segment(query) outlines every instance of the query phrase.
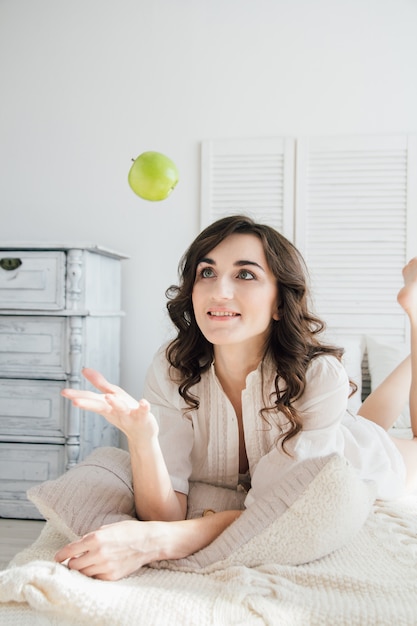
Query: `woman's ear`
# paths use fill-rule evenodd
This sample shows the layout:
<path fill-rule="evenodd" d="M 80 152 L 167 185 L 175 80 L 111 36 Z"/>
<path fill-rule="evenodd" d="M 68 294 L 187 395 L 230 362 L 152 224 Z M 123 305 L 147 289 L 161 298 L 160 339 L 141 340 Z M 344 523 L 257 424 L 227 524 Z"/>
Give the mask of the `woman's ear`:
<path fill-rule="evenodd" d="M 279 321 L 280 317 L 278 311 L 275 311 L 272 316 L 272 319 L 275 321 Z"/>

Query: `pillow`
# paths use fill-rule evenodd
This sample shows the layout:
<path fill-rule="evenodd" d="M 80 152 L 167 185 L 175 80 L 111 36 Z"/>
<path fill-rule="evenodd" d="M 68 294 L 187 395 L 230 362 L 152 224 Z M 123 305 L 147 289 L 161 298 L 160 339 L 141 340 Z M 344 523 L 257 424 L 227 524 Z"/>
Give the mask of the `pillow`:
<path fill-rule="evenodd" d="M 334 454 L 327 457 L 307 460 L 298 464 L 287 474 L 282 484 L 276 486 L 269 494 L 258 499 L 251 505 L 207 547 L 184 559 L 154 563 L 152 567 L 205 573 L 235 565 L 254 567 L 267 563 L 287 565 L 298 565 L 319 559 L 342 547 L 355 536 L 367 519 L 375 499 L 376 483 L 361 480 L 355 471 L 344 458 Z"/>
<path fill-rule="evenodd" d="M 132 477 L 129 452 L 113 447 L 103 447 L 95 450 L 83 461 L 56 479 L 48 481 L 28 489 L 27 496 L 36 506 L 45 519 L 50 522 L 71 541 L 103 525 L 130 519 L 136 519 L 132 482 Z"/>
<path fill-rule="evenodd" d="M 396 344 L 385 341 L 369 336 L 367 336 L 366 340 L 368 356 L 368 362 L 371 381 L 371 391 L 375 390 L 377 386 L 381 383 L 410 352 L 409 345 L 400 342 Z M 407 401 L 404 408 L 392 428 L 411 428 L 409 404 Z"/>
<path fill-rule="evenodd" d="M 129 452 L 113 447 L 102 447 L 94 450 L 88 458 L 54 480 L 47 481 L 28 490 L 27 496 L 36 506 L 45 519 L 71 541 L 104 525 L 131 519 L 136 519 L 130 459 Z M 246 492 L 196 482 L 190 484 L 187 518 L 201 517 L 204 509 L 215 507 L 217 511 L 243 509 Z"/>
<path fill-rule="evenodd" d="M 154 563 L 152 567 L 204 572 L 239 564 L 252 567 L 268 562 L 291 565 L 306 563 L 322 557 L 345 545 L 359 530 L 366 520 L 375 497 L 376 488 L 374 483 L 361 480 L 345 459 L 334 454 L 327 457 L 306 460 L 294 466 L 286 475 L 284 481 L 252 504 L 207 547 L 184 559 Z M 116 448 L 98 448 L 85 460 L 57 479 L 31 488 L 27 495 L 46 519 L 71 541 L 103 525 L 127 519 L 136 519 L 131 478 L 130 457 L 127 452 Z M 195 516 L 203 504 L 218 511 L 243 507 L 245 493 L 195 482 L 191 488 L 189 512 Z"/>

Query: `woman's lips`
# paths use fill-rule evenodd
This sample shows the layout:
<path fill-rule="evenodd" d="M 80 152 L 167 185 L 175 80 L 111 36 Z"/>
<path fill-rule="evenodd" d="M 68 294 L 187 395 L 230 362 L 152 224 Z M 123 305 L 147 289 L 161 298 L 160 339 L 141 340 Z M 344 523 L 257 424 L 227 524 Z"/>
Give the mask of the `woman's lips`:
<path fill-rule="evenodd" d="M 227 318 L 232 318 L 240 316 L 240 314 L 235 312 L 227 311 L 208 311 L 208 315 L 211 317 L 214 317 L 218 319 Z"/>

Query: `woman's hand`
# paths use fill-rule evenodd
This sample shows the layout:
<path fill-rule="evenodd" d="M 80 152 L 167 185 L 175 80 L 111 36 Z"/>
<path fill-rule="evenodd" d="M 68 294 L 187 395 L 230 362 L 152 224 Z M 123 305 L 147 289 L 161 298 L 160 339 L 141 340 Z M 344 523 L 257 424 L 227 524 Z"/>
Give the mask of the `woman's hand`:
<path fill-rule="evenodd" d="M 61 563 L 67 561 L 68 568 L 76 570 L 87 576 L 105 580 L 118 580 L 136 571 L 144 565 L 162 558 L 158 540 L 159 530 L 162 530 L 165 524 L 157 522 L 142 522 L 133 520 L 120 522 L 104 526 L 96 531 L 87 534 L 80 539 L 65 546 L 55 556 L 55 560 Z"/>
<path fill-rule="evenodd" d="M 67 545 L 56 553 L 55 560 L 61 563 L 67 562 L 68 568 L 76 570 L 88 576 L 105 580 L 117 580 L 134 572 L 144 565 L 157 561 L 183 558 L 207 546 L 227 528 L 243 512 L 239 511 L 224 511 L 200 518 L 167 522 L 154 521 L 144 522 L 132 520 L 120 522 L 104 526 Z"/>
<path fill-rule="evenodd" d="M 74 405 L 84 410 L 100 414 L 125 434 L 128 438 L 141 438 L 150 439 L 158 436 L 158 425 L 155 418 L 151 413 L 149 403 L 143 399 L 138 402 L 118 386 L 110 383 L 98 371 L 85 367 L 82 372 L 84 376 L 92 385 L 98 389 L 101 393 L 84 390 L 72 389 L 65 389 L 61 392 L 63 396 L 71 400 Z"/>
<path fill-rule="evenodd" d="M 159 425 L 150 410 L 150 404 L 143 399 L 138 402 L 118 386 L 110 383 L 97 371 L 85 368 L 82 375 L 102 393 L 97 393 L 92 391 L 75 389 L 63 389 L 62 395 L 71 400 L 76 407 L 97 413 L 103 416 L 126 435 L 128 441 L 131 460 L 135 502 L 137 515 L 141 520 L 185 519 L 188 498 L 183 494 L 178 494 L 173 490 L 170 477 L 158 441 Z"/>

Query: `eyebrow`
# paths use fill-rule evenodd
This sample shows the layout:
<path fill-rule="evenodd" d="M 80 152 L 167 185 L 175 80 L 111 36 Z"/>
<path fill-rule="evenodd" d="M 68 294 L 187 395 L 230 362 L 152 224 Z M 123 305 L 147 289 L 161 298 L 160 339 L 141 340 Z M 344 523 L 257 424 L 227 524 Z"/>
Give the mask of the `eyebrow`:
<path fill-rule="evenodd" d="M 255 266 L 262 270 L 264 272 L 265 272 L 264 268 L 256 262 L 244 259 L 242 260 L 235 261 L 233 265 L 237 267 L 247 266 L 247 265 L 251 266 Z M 206 257 L 199 260 L 198 264 L 203 263 L 205 263 L 216 266 L 216 262 L 212 259 L 208 257 Z"/>

